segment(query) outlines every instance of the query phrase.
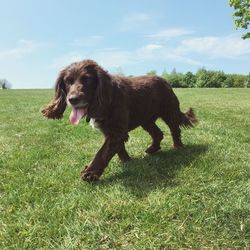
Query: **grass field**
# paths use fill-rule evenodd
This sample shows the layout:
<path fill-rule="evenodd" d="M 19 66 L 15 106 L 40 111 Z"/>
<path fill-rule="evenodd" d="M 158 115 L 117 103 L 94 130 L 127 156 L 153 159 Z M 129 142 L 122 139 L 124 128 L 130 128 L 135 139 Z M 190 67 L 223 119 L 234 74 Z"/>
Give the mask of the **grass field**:
<path fill-rule="evenodd" d="M 179 151 L 171 150 L 171 140 L 168 128 L 160 121 L 158 123 L 165 135 L 162 145 L 162 151 L 153 156 L 147 156 L 144 151 L 150 142 L 149 136 L 141 128 L 131 132 L 127 148 L 133 160 L 123 165 L 115 156 L 98 183 L 90 184 L 81 181 L 79 175 L 81 169 L 91 160 L 103 140 L 99 131 L 93 130 L 85 121 L 75 127 L 68 123 L 69 109 L 65 114 L 64 119 L 57 121 L 45 120 L 38 110 L 48 102 L 53 94 L 52 90 L 18 90 L 0 91 L 0 249 L 176 249 L 250 249 L 250 89 L 176 89 L 175 91 L 180 100 L 183 112 L 190 106 L 194 107 L 200 122 L 196 128 L 189 130 L 183 130 L 183 140 L 186 147 Z"/>

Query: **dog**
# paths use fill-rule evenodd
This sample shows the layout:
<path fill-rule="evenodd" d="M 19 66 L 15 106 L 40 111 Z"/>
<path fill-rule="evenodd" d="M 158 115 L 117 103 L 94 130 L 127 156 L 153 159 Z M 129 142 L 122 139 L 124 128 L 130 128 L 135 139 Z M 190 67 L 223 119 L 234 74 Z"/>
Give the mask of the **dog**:
<path fill-rule="evenodd" d="M 169 127 L 172 136 L 174 148 L 180 148 L 184 146 L 181 140 L 181 127 L 193 127 L 198 121 L 191 107 L 186 113 L 181 112 L 178 100 L 170 85 L 162 78 L 158 76 L 150 76 L 128 77 L 112 75 L 106 71 L 93 60 L 83 60 L 83 61 L 72 63 L 61 71 L 56 81 L 54 98 L 41 112 L 46 117 L 52 119 L 61 119 L 67 105 L 72 108 L 69 119 L 71 123 L 75 125 L 79 124 L 82 118 L 86 116 L 91 119 L 94 123 L 101 131 L 105 138 L 104 142 L 91 163 L 85 167 L 81 174 L 81 179 L 91 182 L 99 179 L 112 157 L 117 154 L 122 162 L 128 161 L 130 158 L 125 148 L 125 143 L 129 137 L 128 132 L 140 126 L 149 133 L 152 138 L 152 144 L 146 149 L 145 153 L 152 154 L 160 150 L 160 143 L 163 138 L 163 134 L 155 122 L 160 117 Z"/>

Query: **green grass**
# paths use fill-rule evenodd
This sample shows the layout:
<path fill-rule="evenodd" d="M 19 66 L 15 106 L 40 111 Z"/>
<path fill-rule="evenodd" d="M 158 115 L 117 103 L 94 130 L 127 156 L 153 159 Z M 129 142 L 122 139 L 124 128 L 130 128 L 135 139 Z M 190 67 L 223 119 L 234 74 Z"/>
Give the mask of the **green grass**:
<path fill-rule="evenodd" d="M 143 152 L 150 142 L 149 136 L 141 128 L 131 132 L 127 148 L 133 160 L 126 164 L 121 164 L 117 157 L 113 158 L 99 182 L 91 184 L 80 181 L 79 172 L 93 157 L 102 142 L 102 136 L 97 130 L 93 130 L 85 121 L 78 126 L 71 126 L 68 121 L 69 109 L 63 119 L 59 121 L 46 120 L 39 114 L 39 109 L 47 103 L 53 94 L 52 90 L 20 90 L 0 91 L 0 249 L 217 249 L 250 249 L 250 96 L 250 89 L 179 89 L 175 91 L 180 100 L 183 112 L 190 106 L 194 107 L 200 121 L 195 129 L 183 130 L 183 140 L 186 146 L 183 150 L 175 151 L 171 149 L 171 140 L 168 128 L 160 120 L 158 123 L 165 135 L 162 145 L 162 151 L 153 156 L 148 156 Z"/>

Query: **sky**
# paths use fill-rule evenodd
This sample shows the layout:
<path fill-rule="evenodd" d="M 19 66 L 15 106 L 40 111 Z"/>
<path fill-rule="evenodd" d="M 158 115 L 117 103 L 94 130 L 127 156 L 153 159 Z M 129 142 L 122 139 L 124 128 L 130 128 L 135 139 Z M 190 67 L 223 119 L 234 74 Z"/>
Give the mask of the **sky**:
<path fill-rule="evenodd" d="M 250 39 L 246 40 L 241 39 L 244 30 L 235 31 L 232 16 L 233 9 L 229 7 L 228 0 L 123 0 L 50 0 L 0 0 L 1 13 L 0 18 L 0 79 L 6 78 L 11 83 L 13 88 L 52 88 L 59 71 L 69 64 L 73 62 L 85 59 L 92 59 L 96 61 L 105 69 L 112 73 L 123 73 L 127 75 L 142 75 L 151 70 L 156 70 L 160 75 L 164 70 L 169 73 L 175 68 L 179 72 L 184 73 L 188 71 L 195 72 L 202 67 L 213 70 L 222 70 L 226 73 L 248 74 L 250 70 Z"/>

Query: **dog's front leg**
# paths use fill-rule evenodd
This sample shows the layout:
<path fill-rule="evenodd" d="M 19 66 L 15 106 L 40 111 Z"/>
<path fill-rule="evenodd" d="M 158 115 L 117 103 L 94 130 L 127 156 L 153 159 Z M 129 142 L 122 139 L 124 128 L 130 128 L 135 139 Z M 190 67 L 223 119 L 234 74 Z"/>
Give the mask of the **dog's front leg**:
<path fill-rule="evenodd" d="M 111 159 L 115 154 L 121 151 L 121 150 L 124 146 L 124 142 L 122 139 L 118 139 L 106 138 L 104 143 L 101 148 L 97 153 L 94 159 L 90 164 L 88 167 L 87 165 L 83 171 L 82 169 L 81 176 L 82 180 L 91 181 L 98 180 L 98 179 L 101 175 Z"/>

